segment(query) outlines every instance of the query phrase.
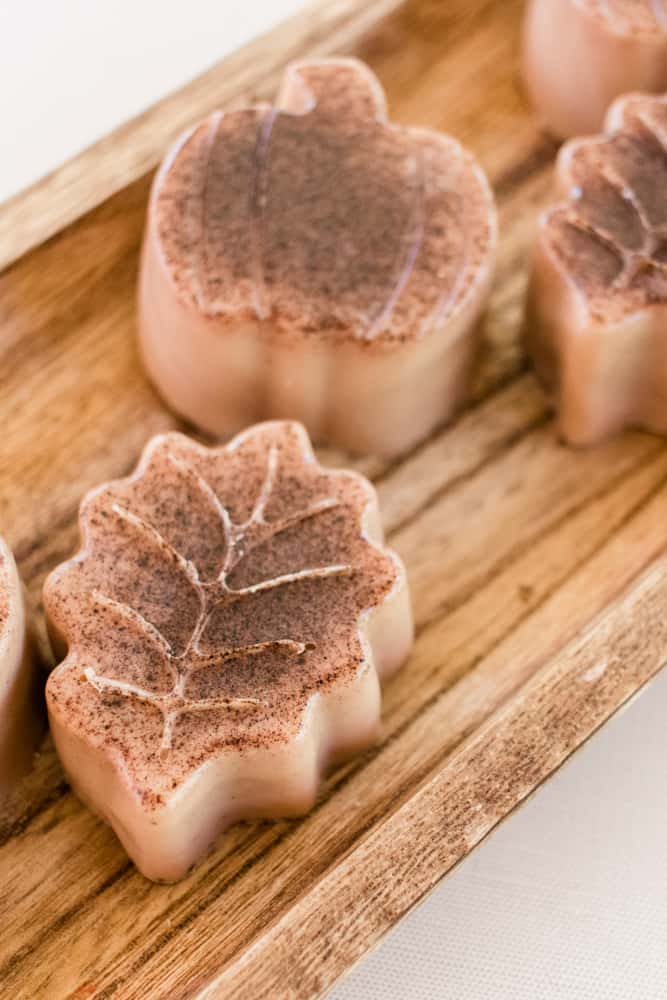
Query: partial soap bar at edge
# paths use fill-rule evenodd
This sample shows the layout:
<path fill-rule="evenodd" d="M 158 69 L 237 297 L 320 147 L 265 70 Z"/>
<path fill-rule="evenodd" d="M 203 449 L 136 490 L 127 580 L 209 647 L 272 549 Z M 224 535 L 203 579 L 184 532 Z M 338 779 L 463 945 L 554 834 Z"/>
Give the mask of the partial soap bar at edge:
<path fill-rule="evenodd" d="M 0 536 L 0 810 L 16 784 L 30 769 L 35 751 L 45 727 L 45 714 L 43 704 L 43 685 L 28 621 L 23 588 L 13 556 L 5 541 Z"/>
<path fill-rule="evenodd" d="M 562 200 L 541 217 L 533 257 L 526 324 L 527 345 L 537 370 L 556 407 L 562 438 L 574 445 L 591 445 L 629 426 L 667 435 L 667 180 L 667 97 L 636 94 L 617 100 L 608 113 L 605 132 L 598 137 L 569 141 L 560 152 L 556 174 Z"/>
<path fill-rule="evenodd" d="M 452 414 L 465 396 L 479 340 L 478 321 L 491 285 L 496 243 L 496 215 L 490 186 L 474 157 L 453 138 L 433 131 L 390 124 L 381 84 L 363 63 L 349 59 L 302 61 L 287 68 L 275 106 L 261 105 L 235 112 L 217 112 L 182 136 L 156 176 L 150 201 L 140 276 L 140 345 L 148 373 L 168 403 L 179 413 L 214 436 L 226 436 L 257 420 L 271 417 L 299 419 L 313 438 L 358 453 L 396 454 L 409 448 Z"/>
<path fill-rule="evenodd" d="M 404 568 L 398 557 L 384 546 L 375 491 L 362 476 L 319 466 L 301 425 L 276 421 L 250 428 L 225 447 L 210 450 L 177 433 L 152 439 L 132 477 L 108 483 L 85 497 L 80 514 L 82 551 L 49 575 L 43 599 L 56 647 L 68 653 L 48 679 L 47 698 L 52 733 L 61 761 L 76 793 L 113 827 L 132 859 L 147 877 L 160 881 L 179 880 L 202 858 L 222 831 L 237 820 L 301 815 L 312 806 L 323 774 L 330 766 L 371 745 L 377 737 L 381 706 L 380 685 L 402 665 L 412 645 L 412 618 Z"/>
<path fill-rule="evenodd" d="M 528 0 L 523 31 L 523 77 L 528 95 L 546 127 L 557 136 L 564 138 L 590 134 L 601 131 L 608 106 L 619 96 L 634 91 L 660 93 L 667 90 L 667 3 L 663 0 Z"/>

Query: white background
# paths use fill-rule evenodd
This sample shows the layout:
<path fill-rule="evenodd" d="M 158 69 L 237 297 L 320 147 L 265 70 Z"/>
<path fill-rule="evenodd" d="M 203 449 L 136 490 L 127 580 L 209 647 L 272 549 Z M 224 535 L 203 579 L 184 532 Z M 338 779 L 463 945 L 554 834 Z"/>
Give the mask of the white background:
<path fill-rule="evenodd" d="M 117 126 L 200 73 L 227 54 L 302 8 L 304 0 L 0 0 L 0 202 L 29 184 Z"/>
<path fill-rule="evenodd" d="M 665 673 L 620 717 L 614 720 L 521 809 L 495 832 L 332 993 L 335 1000 L 667 1000 L 667 677 Z M 299 8 L 300 0 L 189 0 L 175 3 L 137 0 L 0 0 L 0 200 L 8 197 L 246 41 Z"/>
<path fill-rule="evenodd" d="M 500 825 L 435 891 L 423 904 L 409 915 L 330 994 L 330 1000 L 667 1000 L 667 671 L 663 671 L 635 700 L 604 727 L 523 806 Z"/>

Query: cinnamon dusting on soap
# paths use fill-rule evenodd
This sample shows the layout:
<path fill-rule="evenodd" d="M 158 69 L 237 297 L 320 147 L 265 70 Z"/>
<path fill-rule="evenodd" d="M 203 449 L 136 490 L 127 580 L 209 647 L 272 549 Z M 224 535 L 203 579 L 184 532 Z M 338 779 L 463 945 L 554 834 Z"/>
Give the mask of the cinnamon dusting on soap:
<path fill-rule="evenodd" d="M 153 440 L 135 474 L 92 493 L 80 509 L 84 548 L 76 559 L 57 570 L 47 584 L 46 603 L 50 620 L 67 641 L 70 654 L 48 681 L 51 705 L 83 739 L 120 756 L 146 803 L 155 806 L 207 758 L 229 748 L 239 751 L 279 744 L 295 736 L 312 695 L 352 682 L 367 656 L 359 634 L 360 614 L 381 604 L 397 582 L 397 562 L 366 537 L 362 526 L 370 495 L 362 479 L 349 473 L 324 471 L 314 460 L 302 430 L 293 424 L 265 424 L 237 438 L 230 446 L 209 450 L 175 433 Z"/>

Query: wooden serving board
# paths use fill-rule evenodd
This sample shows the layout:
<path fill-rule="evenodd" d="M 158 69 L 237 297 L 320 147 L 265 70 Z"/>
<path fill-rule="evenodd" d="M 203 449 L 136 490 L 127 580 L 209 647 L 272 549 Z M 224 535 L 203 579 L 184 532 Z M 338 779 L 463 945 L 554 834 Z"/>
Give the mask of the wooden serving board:
<path fill-rule="evenodd" d="M 500 260 L 486 327 L 486 345 L 470 406 L 459 418 L 398 462 L 356 462 L 378 485 L 388 538 L 408 564 L 418 636 L 410 663 L 385 690 L 383 739 L 375 749 L 331 775 L 313 812 L 300 821 L 239 825 L 223 836 L 217 849 L 185 882 L 157 887 L 138 875 L 112 834 L 70 794 L 47 736 L 34 772 L 15 802 L 0 848 L 0 996 L 11 998 L 304 998 L 320 994 L 659 668 L 667 655 L 667 448 L 662 440 L 635 432 L 590 451 L 572 451 L 559 444 L 543 397 L 524 360 L 519 341 L 527 255 L 537 212 L 548 202 L 555 144 L 541 133 L 517 86 L 516 54 L 521 5 L 517 0 L 320 1 L 314 8 L 219 66 L 0 210 L 0 351 L 0 521 L 36 603 L 45 574 L 76 547 L 76 505 L 87 487 L 128 472 L 151 433 L 183 425 L 157 400 L 138 363 L 134 333 L 137 260 L 151 172 L 172 135 L 213 107 L 269 94 L 286 59 L 309 52 L 354 51 L 369 61 L 386 87 L 394 119 L 449 130 L 477 153 L 493 182 L 501 216 Z"/>

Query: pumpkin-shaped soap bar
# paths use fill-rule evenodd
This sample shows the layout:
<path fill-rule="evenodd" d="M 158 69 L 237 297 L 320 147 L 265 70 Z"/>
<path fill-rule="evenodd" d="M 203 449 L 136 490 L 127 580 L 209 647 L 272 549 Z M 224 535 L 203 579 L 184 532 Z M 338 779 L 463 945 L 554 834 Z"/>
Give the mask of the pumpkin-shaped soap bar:
<path fill-rule="evenodd" d="M 607 117 L 606 133 L 596 138 L 569 141 L 561 151 L 556 169 L 563 200 L 542 217 L 535 247 L 527 324 L 528 344 L 537 368 L 557 407 L 561 432 L 569 443 L 590 444 L 629 425 L 667 434 L 667 97 L 630 95 L 614 103 Z"/>
<path fill-rule="evenodd" d="M 464 395 L 476 343 L 475 326 L 489 289 L 497 235 L 493 198 L 481 167 L 455 140 L 435 132 L 389 124 L 381 86 L 365 65 L 352 59 L 295 63 L 287 69 L 277 104 L 213 115 L 187 133 L 170 153 L 156 177 L 150 202 L 140 281 L 140 343 L 148 372 L 167 401 L 181 414 L 213 435 L 227 435 L 264 416 L 301 419 L 313 437 L 358 452 L 399 453 L 447 418 Z"/>
<path fill-rule="evenodd" d="M 529 0 L 525 17 L 523 45 L 523 71 L 527 90 L 538 112 L 549 129 L 558 136 L 567 137 L 597 132 L 602 128 L 606 111 L 614 99 L 631 91 L 661 92 L 667 90 L 667 0 Z"/>
<path fill-rule="evenodd" d="M 109 483 L 88 495 L 80 510 L 83 550 L 50 574 L 43 599 L 56 645 L 68 654 L 48 679 L 47 699 L 53 738 L 66 771 L 79 796 L 112 825 L 133 860 L 148 877 L 166 882 L 181 878 L 229 824 L 240 818 L 298 815 L 312 805 L 322 773 L 331 763 L 368 746 L 375 739 L 380 716 L 380 683 L 401 665 L 412 643 L 412 620 L 404 570 L 399 558 L 383 546 L 376 496 L 368 481 L 353 473 L 326 470 L 316 462 L 303 427 L 284 421 L 252 427 L 225 447 L 209 450 L 176 433 L 151 440 L 133 477 Z"/>

